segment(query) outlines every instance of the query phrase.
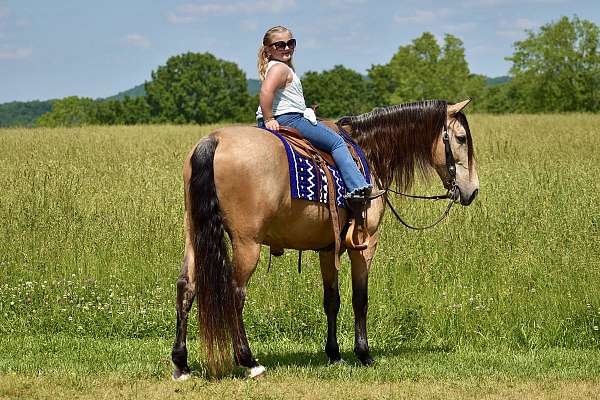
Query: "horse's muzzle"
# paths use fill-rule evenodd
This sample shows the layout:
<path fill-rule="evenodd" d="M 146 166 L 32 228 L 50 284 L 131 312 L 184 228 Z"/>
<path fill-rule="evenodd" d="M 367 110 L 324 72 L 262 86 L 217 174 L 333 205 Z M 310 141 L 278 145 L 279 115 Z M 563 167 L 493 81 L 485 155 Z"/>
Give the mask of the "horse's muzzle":
<path fill-rule="evenodd" d="M 477 195 L 479 190 L 477 189 L 475 189 L 467 199 L 467 197 L 463 197 L 461 192 L 460 199 L 460 201 L 463 206 L 467 206 L 471 204 L 474 199 L 475 199 Z"/>

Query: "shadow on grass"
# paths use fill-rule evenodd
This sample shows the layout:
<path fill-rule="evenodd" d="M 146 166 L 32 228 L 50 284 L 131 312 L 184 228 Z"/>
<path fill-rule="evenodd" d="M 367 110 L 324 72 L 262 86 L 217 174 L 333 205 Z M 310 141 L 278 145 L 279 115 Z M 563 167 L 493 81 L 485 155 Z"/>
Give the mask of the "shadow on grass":
<path fill-rule="evenodd" d="M 330 364 L 324 351 L 274 351 L 270 352 L 259 352 L 257 360 L 269 370 L 284 370 L 290 368 L 321 368 L 329 366 L 335 367 L 335 365 Z M 452 349 L 445 347 L 432 347 L 419 348 L 407 346 L 399 346 L 394 348 L 372 349 L 371 353 L 376 362 L 381 358 L 405 358 L 410 359 L 451 353 Z M 190 361 L 190 366 L 193 375 L 206 379 L 210 379 L 207 366 L 203 360 Z M 341 354 L 344 361 L 343 366 L 353 368 L 362 368 L 363 366 L 352 351 L 346 351 Z M 241 367 L 235 367 L 229 376 L 233 378 L 243 378 L 246 373 L 246 369 Z"/>
<path fill-rule="evenodd" d="M 416 356 L 421 355 L 440 354 L 444 354 L 453 353 L 453 348 L 446 346 L 433 346 L 421 347 L 401 346 L 397 346 L 392 348 L 376 349 L 378 348 L 372 349 L 372 353 L 373 357 L 389 357 Z"/>
<path fill-rule="evenodd" d="M 327 357 L 324 351 L 315 352 L 293 351 L 283 351 L 279 352 L 275 352 L 265 353 L 260 355 L 260 363 L 268 367 L 274 368 L 303 367 L 321 367 L 330 365 Z M 372 349 L 371 354 L 376 361 L 380 358 L 403 358 L 401 357 L 412 358 L 427 355 L 452 353 L 452 349 L 445 347 L 433 347 L 419 348 L 405 346 L 401 347 L 380 349 Z M 361 367 L 363 366 L 352 351 L 346 351 L 341 354 L 344 361 L 344 365 L 351 367 Z"/>

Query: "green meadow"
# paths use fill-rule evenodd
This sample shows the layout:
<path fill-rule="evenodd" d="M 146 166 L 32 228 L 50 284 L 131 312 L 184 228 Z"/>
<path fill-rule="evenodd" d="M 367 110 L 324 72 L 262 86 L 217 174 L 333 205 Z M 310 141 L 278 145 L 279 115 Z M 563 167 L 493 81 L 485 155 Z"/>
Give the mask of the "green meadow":
<path fill-rule="evenodd" d="M 205 362 L 196 342 L 197 324 L 192 316 L 189 329 L 190 363 L 196 374 L 188 383 L 171 383 L 170 350 L 175 331 L 175 284 L 183 255 L 183 213 L 182 162 L 196 141 L 218 126 L 160 126 L 0 129 L 0 398 L 111 397 L 167 398 L 184 396 L 254 398 L 462 398 L 595 397 L 600 391 L 600 114 L 474 116 L 469 115 L 481 185 L 479 197 L 468 207 L 454 206 L 447 221 L 433 229 L 420 232 L 407 230 L 386 213 L 378 250 L 370 274 L 368 327 L 370 344 L 377 363 L 373 368 L 361 368 L 353 355 L 353 322 L 348 262 L 344 257 L 340 285 L 342 306 L 339 317 L 339 339 L 346 365 L 327 366 L 323 350 L 326 327 L 317 254 L 304 252 L 302 274 L 296 272 L 296 252 L 288 249 L 283 257 L 274 258 L 269 271 L 266 248 L 249 286 L 245 314 L 246 327 L 256 356 L 267 368 L 267 376 L 257 382 L 246 381 L 238 369 L 219 383 L 205 379 Z M 394 201 L 408 222 L 427 224 L 444 210 L 444 202 Z M 436 194 L 443 190 L 438 178 L 434 176 L 413 188 L 414 192 Z"/>

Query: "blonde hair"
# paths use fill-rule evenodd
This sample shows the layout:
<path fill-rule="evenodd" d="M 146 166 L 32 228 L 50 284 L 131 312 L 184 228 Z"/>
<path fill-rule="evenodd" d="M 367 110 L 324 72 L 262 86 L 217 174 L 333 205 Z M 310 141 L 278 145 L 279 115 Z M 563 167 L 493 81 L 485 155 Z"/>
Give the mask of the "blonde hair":
<path fill-rule="evenodd" d="M 291 31 L 285 27 L 281 26 L 276 26 L 267 30 L 263 38 L 262 44 L 258 51 L 258 62 L 257 62 L 259 78 L 262 82 L 266 77 L 266 73 L 267 65 L 270 59 L 267 53 L 267 49 L 272 43 L 272 38 L 273 34 L 289 32 L 291 36 L 292 35 Z M 294 69 L 293 64 L 291 59 L 287 64 L 293 71 Z"/>

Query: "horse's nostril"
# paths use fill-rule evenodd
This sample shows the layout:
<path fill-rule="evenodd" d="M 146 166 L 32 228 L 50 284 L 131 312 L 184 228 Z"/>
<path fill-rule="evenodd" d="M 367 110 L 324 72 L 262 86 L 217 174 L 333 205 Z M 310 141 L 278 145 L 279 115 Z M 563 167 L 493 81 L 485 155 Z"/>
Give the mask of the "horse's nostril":
<path fill-rule="evenodd" d="M 478 193 L 478 189 L 474 190 L 469 200 L 469 203 L 471 203 L 476 197 Z"/>
<path fill-rule="evenodd" d="M 466 206 L 470 205 L 477 195 L 478 193 L 478 189 L 475 189 L 468 198 L 466 197 L 461 197 L 461 204 L 465 206 Z"/>

